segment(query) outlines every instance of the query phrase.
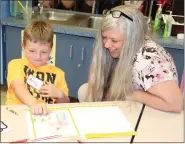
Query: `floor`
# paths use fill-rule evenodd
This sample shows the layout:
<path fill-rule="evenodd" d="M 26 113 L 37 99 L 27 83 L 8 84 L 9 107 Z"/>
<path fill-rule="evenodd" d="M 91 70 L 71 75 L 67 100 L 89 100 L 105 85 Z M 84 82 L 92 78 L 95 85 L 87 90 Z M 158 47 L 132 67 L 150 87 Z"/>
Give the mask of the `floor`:
<path fill-rule="evenodd" d="M 1 101 L 1 105 L 4 105 L 6 100 L 6 93 L 7 89 L 6 85 L 0 85 L 0 91 Z"/>

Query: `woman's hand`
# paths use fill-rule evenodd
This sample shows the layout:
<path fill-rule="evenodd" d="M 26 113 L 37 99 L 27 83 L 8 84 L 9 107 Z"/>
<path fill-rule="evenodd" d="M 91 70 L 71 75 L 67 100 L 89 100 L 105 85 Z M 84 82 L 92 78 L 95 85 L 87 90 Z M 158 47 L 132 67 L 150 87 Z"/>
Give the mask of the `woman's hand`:
<path fill-rule="evenodd" d="M 48 110 L 46 104 L 42 103 L 39 103 L 38 101 L 38 103 L 31 105 L 30 108 L 32 112 L 32 114 L 38 115 L 41 114 L 47 114 L 48 112 Z"/>
<path fill-rule="evenodd" d="M 55 85 L 48 82 L 45 82 L 47 83 L 43 85 L 40 90 L 40 96 L 44 97 L 59 98 L 60 98 L 64 97 L 64 95 L 59 89 L 55 87 Z"/>

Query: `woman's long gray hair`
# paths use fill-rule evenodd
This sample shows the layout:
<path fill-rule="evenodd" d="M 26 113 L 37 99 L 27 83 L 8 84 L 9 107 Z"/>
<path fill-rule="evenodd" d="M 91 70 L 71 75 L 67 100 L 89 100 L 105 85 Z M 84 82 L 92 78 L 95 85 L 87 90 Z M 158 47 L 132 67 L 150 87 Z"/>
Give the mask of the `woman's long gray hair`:
<path fill-rule="evenodd" d="M 147 25 L 143 15 L 139 10 L 126 6 L 122 5 L 114 8 L 111 10 L 117 10 L 121 11 L 133 19 L 132 21 L 122 15 L 120 18 L 113 18 L 111 13 L 102 19 L 101 28 L 100 28 L 95 41 L 95 45 L 93 53 L 92 62 L 90 68 L 88 83 L 88 94 L 85 101 L 102 101 L 105 94 L 109 97 L 106 98 L 109 100 L 124 100 L 127 96 L 133 92 L 132 79 L 132 74 L 133 60 L 136 54 L 144 43 L 145 35 L 147 32 Z M 102 39 L 102 32 L 108 30 L 118 28 L 122 32 L 124 36 L 124 43 L 121 49 L 121 53 L 120 54 L 119 59 L 112 58 L 110 55 L 108 50 L 104 47 Z"/>

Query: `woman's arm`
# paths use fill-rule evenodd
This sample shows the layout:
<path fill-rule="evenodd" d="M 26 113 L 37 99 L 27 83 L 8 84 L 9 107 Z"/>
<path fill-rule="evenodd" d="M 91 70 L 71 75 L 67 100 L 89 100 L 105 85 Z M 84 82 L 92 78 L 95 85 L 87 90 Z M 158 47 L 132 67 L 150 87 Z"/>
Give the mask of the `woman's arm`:
<path fill-rule="evenodd" d="M 135 91 L 134 94 L 135 94 L 134 99 L 135 100 L 142 103 L 154 108 L 165 111 L 177 112 L 181 112 L 183 109 L 183 96 L 179 88 L 177 83 L 175 81 L 171 80 L 169 81 L 167 81 L 159 83 L 155 85 L 150 88 L 145 92 L 146 91 Z"/>

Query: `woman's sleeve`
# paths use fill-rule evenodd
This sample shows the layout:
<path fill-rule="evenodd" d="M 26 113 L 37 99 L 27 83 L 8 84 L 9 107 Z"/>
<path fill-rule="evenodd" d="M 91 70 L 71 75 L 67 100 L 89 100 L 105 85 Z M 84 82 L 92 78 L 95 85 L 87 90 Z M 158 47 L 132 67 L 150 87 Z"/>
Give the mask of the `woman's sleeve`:
<path fill-rule="evenodd" d="M 174 62 L 172 58 L 170 58 L 167 60 L 155 59 L 148 64 L 145 68 L 140 71 L 142 83 L 143 83 L 143 87 L 146 92 L 150 87 L 152 87 L 154 85 L 159 83 L 162 82 L 170 80 L 175 80 L 178 84 L 178 80 L 177 71 Z"/>

